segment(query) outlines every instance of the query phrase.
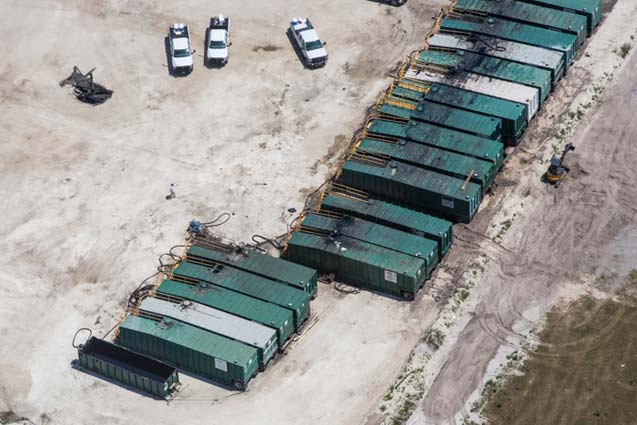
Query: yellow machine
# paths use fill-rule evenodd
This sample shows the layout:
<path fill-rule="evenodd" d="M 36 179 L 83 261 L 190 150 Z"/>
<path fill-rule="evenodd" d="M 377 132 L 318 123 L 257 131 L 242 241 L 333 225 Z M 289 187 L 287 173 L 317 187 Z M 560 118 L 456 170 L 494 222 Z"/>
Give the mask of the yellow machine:
<path fill-rule="evenodd" d="M 564 165 L 564 161 L 566 156 L 568 152 L 575 150 L 575 147 L 571 144 L 567 144 L 565 147 L 561 157 L 554 156 L 551 160 L 549 167 L 544 176 L 545 181 L 550 184 L 556 185 L 556 186 L 560 184 L 566 176 L 570 169 Z"/>

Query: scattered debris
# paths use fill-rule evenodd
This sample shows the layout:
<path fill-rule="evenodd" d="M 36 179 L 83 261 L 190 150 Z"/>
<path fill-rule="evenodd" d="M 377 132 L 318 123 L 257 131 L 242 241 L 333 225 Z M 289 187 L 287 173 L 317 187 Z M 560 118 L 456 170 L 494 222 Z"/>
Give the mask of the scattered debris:
<path fill-rule="evenodd" d="M 84 75 L 77 66 L 74 66 L 72 74 L 67 78 L 61 81 L 59 85 L 63 87 L 69 84 L 72 84 L 74 88 L 74 93 L 78 100 L 87 103 L 95 105 L 103 103 L 111 97 L 114 91 L 105 88 L 104 86 L 94 82 L 93 77 L 94 68 Z"/>

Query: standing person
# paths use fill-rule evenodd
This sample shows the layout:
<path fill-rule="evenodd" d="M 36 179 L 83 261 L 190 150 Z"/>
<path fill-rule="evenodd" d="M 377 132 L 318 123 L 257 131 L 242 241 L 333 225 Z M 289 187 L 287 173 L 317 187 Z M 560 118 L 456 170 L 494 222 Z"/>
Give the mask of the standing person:
<path fill-rule="evenodd" d="M 176 196 L 175 189 L 176 191 L 176 185 L 173 183 L 171 183 L 169 187 L 169 195 L 166 196 L 166 199 L 169 200 L 175 198 Z"/>

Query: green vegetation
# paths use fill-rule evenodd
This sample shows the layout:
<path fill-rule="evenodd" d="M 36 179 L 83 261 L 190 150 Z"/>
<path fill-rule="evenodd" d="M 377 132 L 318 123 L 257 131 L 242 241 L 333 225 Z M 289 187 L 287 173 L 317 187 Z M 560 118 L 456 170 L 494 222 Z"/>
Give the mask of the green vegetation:
<path fill-rule="evenodd" d="M 627 43 L 625 43 L 621 45 L 617 54 L 623 59 L 627 56 L 632 48 L 631 44 Z"/>
<path fill-rule="evenodd" d="M 434 351 L 438 350 L 443 343 L 446 336 L 439 330 L 434 328 L 427 330 L 423 339 Z"/>

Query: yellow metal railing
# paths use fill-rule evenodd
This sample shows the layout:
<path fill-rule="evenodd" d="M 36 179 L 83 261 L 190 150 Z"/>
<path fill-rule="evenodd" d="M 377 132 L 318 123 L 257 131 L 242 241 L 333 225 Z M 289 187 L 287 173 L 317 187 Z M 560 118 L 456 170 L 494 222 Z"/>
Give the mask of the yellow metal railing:
<path fill-rule="evenodd" d="M 331 189 L 330 194 L 364 202 L 365 202 L 369 199 L 369 195 L 367 192 L 354 188 L 345 185 L 334 183 Z"/>

